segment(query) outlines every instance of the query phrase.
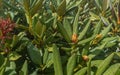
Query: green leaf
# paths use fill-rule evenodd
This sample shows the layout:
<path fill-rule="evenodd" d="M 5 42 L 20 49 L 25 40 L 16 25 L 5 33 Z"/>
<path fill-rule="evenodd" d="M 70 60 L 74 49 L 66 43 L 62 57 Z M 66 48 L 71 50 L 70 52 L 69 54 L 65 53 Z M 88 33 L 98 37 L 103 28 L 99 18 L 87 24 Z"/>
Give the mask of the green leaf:
<path fill-rule="evenodd" d="M 120 68 L 119 68 L 116 73 L 115 75 L 119 75 L 120 73 Z"/>
<path fill-rule="evenodd" d="M 65 14 L 66 10 L 66 0 L 63 0 L 57 9 L 57 13 L 59 16 L 63 16 Z"/>
<path fill-rule="evenodd" d="M 21 13 L 23 13 L 23 10 L 22 9 L 18 9 L 18 7 L 16 7 L 7 1 L 3 0 L 0 2 L 2 3 L 3 1 L 4 6 L 8 7 L 15 11 L 17 11 Z"/>
<path fill-rule="evenodd" d="M 3 67 L 0 71 L 0 75 L 4 75 L 5 71 L 5 67 Z"/>
<path fill-rule="evenodd" d="M 67 67 L 67 75 L 73 75 L 75 66 L 76 66 L 76 61 L 77 57 L 76 53 L 73 53 L 68 60 Z"/>
<path fill-rule="evenodd" d="M 109 5 L 109 0 L 103 0 L 102 6 L 103 10 L 104 13 L 107 9 Z"/>
<path fill-rule="evenodd" d="M 8 63 L 5 70 L 5 75 L 16 75 L 17 74 L 16 69 L 16 63 L 13 61 L 12 61 L 8 62 Z M 9 65 L 8 66 L 8 64 L 9 64 Z"/>
<path fill-rule="evenodd" d="M 100 59 L 96 60 L 92 60 L 91 63 L 91 67 L 96 66 L 94 67 L 98 67 L 103 61 L 104 60 L 98 60 Z"/>
<path fill-rule="evenodd" d="M 120 57 L 120 52 L 116 52 L 115 54 Z"/>
<path fill-rule="evenodd" d="M 43 56 L 43 64 L 46 64 L 48 57 L 49 53 L 47 49 L 46 48 Z"/>
<path fill-rule="evenodd" d="M 78 40 L 80 40 L 84 37 L 88 30 L 88 29 L 90 26 L 91 21 L 89 20 L 87 24 L 80 34 L 78 38 Z"/>
<path fill-rule="evenodd" d="M 110 25 L 110 24 L 107 18 L 106 18 L 102 16 L 101 15 L 101 19 L 106 26 Z"/>
<path fill-rule="evenodd" d="M 56 10 L 52 2 L 50 2 L 50 5 L 49 5 L 53 13 L 57 11 Z"/>
<path fill-rule="evenodd" d="M 38 1 L 37 1 L 33 7 L 32 7 L 30 11 L 31 15 L 32 16 L 36 15 L 34 14 L 36 13 L 42 8 L 43 2 L 45 0 L 40 0 Z"/>
<path fill-rule="evenodd" d="M 11 45 L 12 48 L 15 47 L 18 42 L 19 38 L 18 36 L 14 35 L 13 38 Z"/>
<path fill-rule="evenodd" d="M 66 31 L 66 30 L 60 22 L 57 24 L 60 31 L 63 36 L 67 42 L 70 42 L 71 39 L 70 38 Z"/>
<path fill-rule="evenodd" d="M 102 8 L 100 0 L 95 0 L 95 2 L 97 6 L 101 11 L 102 9 Z"/>
<path fill-rule="evenodd" d="M 3 56 L 0 54 L 0 68 L 2 66 L 5 60 Z"/>
<path fill-rule="evenodd" d="M 23 5 L 26 12 L 29 13 L 30 1 L 31 0 L 23 0 Z"/>
<path fill-rule="evenodd" d="M 53 64 L 54 64 L 55 75 L 63 75 L 62 66 L 60 54 L 59 50 L 55 44 L 53 44 L 53 62 L 54 60 Z"/>
<path fill-rule="evenodd" d="M 87 67 L 85 67 L 81 69 L 74 74 L 75 75 L 85 75 L 87 71 Z"/>
<path fill-rule="evenodd" d="M 92 59 L 96 56 L 100 54 L 103 50 L 104 46 L 105 48 L 106 43 L 104 43 L 101 45 L 96 47 L 90 51 L 89 58 Z"/>
<path fill-rule="evenodd" d="M 78 45 L 83 45 L 88 42 L 89 42 L 95 38 L 95 35 L 94 35 L 90 37 L 85 39 L 78 42 Z"/>
<path fill-rule="evenodd" d="M 19 71 L 19 75 L 28 75 L 28 67 L 27 60 L 25 60 L 25 61 L 20 72 Z"/>
<path fill-rule="evenodd" d="M 46 26 L 41 24 L 40 21 L 38 21 L 34 28 L 34 32 L 35 31 L 37 36 L 41 38 L 43 35 L 46 29 Z"/>
<path fill-rule="evenodd" d="M 102 21 L 100 20 L 95 27 L 94 31 L 94 35 L 98 34 L 100 30 L 102 25 Z"/>
<path fill-rule="evenodd" d="M 78 32 L 78 21 L 81 8 L 79 6 L 78 11 L 75 17 L 73 25 L 73 34 L 77 34 Z"/>
<path fill-rule="evenodd" d="M 63 25 L 66 31 L 69 36 L 70 40 L 72 36 L 72 28 L 69 22 L 66 18 L 64 18 Z"/>
<path fill-rule="evenodd" d="M 20 58 L 22 56 L 18 54 L 19 53 L 13 52 L 9 54 L 9 60 L 10 60 L 14 61 Z"/>
<path fill-rule="evenodd" d="M 107 37 L 109 38 L 105 38 L 100 42 L 103 43 L 107 42 L 107 45 L 106 43 L 105 48 L 111 47 L 115 45 L 116 45 L 116 43 L 118 39 L 117 37 Z"/>
<path fill-rule="evenodd" d="M 8 59 L 6 57 L 5 60 L 1 67 L 0 68 L 0 75 L 4 75 L 6 66 L 8 61 Z"/>
<path fill-rule="evenodd" d="M 106 72 L 102 75 L 116 75 L 116 73 L 120 67 L 120 63 L 117 63 L 112 65 L 105 71 Z"/>
<path fill-rule="evenodd" d="M 66 8 L 67 12 L 69 12 L 76 7 L 77 7 L 81 4 L 79 3 L 82 3 L 83 0 L 79 0 L 77 1 L 72 1 L 69 5 L 68 4 Z"/>
<path fill-rule="evenodd" d="M 99 20 L 100 19 L 99 15 L 96 14 L 92 12 L 89 12 L 90 16 L 91 16 L 90 19 L 92 21 Z"/>
<path fill-rule="evenodd" d="M 105 37 L 107 35 L 111 28 L 112 24 L 111 24 L 107 27 L 103 29 L 105 30 L 102 30 L 100 34 L 102 35 L 102 38 L 101 39 Z"/>
<path fill-rule="evenodd" d="M 90 75 L 91 75 L 91 59 L 89 59 L 89 61 L 87 63 L 87 74 Z"/>
<path fill-rule="evenodd" d="M 103 61 L 98 67 L 97 72 L 96 70 L 96 75 L 102 75 L 104 72 L 108 67 L 112 60 L 114 56 L 114 53 L 113 53 L 110 55 L 104 60 Z"/>
<path fill-rule="evenodd" d="M 36 47 L 30 42 L 29 41 L 27 48 L 28 53 L 32 61 L 36 64 L 37 64 L 41 65 L 42 63 L 42 58 L 40 50 Z"/>

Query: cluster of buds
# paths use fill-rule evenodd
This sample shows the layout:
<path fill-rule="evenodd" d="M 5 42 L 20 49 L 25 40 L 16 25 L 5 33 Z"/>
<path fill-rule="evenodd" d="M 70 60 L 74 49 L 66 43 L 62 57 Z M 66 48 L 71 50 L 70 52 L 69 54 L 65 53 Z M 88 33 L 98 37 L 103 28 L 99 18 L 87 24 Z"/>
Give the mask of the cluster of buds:
<path fill-rule="evenodd" d="M 15 28 L 15 23 L 11 22 L 12 21 L 8 18 L 9 19 L 0 19 L 0 38 L 3 42 L 4 39 L 8 39 L 9 37 L 9 35 L 8 35 L 12 30 L 13 32 L 14 26 Z"/>

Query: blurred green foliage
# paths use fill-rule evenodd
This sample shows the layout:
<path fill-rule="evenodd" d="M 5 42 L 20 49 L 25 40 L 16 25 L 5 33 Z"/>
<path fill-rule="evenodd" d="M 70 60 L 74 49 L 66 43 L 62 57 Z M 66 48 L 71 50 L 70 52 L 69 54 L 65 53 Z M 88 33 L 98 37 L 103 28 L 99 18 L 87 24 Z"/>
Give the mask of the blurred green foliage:
<path fill-rule="evenodd" d="M 0 75 L 119 75 L 120 73 L 120 37 L 120 1 L 118 0 L 0 0 L 1 1 L 0 6 L 0 16 L 3 20 L 9 17 L 11 21 L 15 23 L 15 27 L 12 32 L 9 32 L 10 39 L 6 38 L 5 39 L 4 44 L 2 39 L 0 39 L 0 61 L 1 59 L 0 66 Z M 0 36 L 2 36 L 3 35 L 0 29 Z"/>

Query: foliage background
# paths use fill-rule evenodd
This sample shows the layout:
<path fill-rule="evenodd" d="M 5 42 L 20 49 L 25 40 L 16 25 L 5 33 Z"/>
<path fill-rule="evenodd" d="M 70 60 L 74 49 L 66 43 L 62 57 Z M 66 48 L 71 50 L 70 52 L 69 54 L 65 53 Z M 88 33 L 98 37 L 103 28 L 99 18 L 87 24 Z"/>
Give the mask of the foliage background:
<path fill-rule="evenodd" d="M 0 28 L 0 62 L 0 75 L 120 75 L 120 54 L 119 50 L 120 46 L 119 41 L 120 43 L 120 1 L 118 0 L 1 0 L 0 7 L 0 13 L 1 19 L 0 24 L 2 28 Z M 8 29 L 12 29 L 5 34 L 4 31 L 10 30 Z M 15 26 L 11 27 L 11 24 Z M 10 37 L 8 38 L 2 38 L 4 37 Z"/>

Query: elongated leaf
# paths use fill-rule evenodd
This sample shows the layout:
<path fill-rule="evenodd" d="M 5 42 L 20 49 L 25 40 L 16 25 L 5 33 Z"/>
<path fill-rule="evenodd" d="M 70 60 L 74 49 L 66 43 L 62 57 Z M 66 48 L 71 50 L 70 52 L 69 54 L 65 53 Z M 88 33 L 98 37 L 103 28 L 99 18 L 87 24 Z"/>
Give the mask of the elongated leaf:
<path fill-rule="evenodd" d="M 20 72 L 19 71 L 19 75 L 28 75 L 28 68 L 27 70 L 28 66 L 27 61 L 25 61 Z"/>
<path fill-rule="evenodd" d="M 85 74 L 87 71 L 87 67 L 85 67 L 81 69 L 74 74 L 75 75 L 85 75 Z"/>
<path fill-rule="evenodd" d="M 23 10 L 22 9 L 18 9 L 18 8 L 14 6 L 9 3 L 7 2 L 9 1 L 2 0 L 1 3 L 3 2 L 3 3 L 6 7 L 10 7 L 10 8 L 20 12 L 23 13 Z"/>
<path fill-rule="evenodd" d="M 98 55 L 102 52 L 104 47 L 105 47 L 106 43 L 103 43 L 103 44 L 97 47 L 96 47 L 90 51 L 89 58 L 91 59 Z"/>
<path fill-rule="evenodd" d="M 96 26 L 94 30 L 94 35 L 99 33 L 100 30 L 102 25 L 101 21 L 102 23 L 101 19 Z"/>
<path fill-rule="evenodd" d="M 37 2 L 36 3 L 31 9 L 30 12 L 31 12 L 31 16 L 34 16 L 36 12 L 37 13 L 42 7 L 42 5 L 44 0 L 40 0 Z"/>
<path fill-rule="evenodd" d="M 60 54 L 58 49 L 56 45 L 54 43 L 53 45 L 53 62 L 54 60 L 53 64 L 54 64 L 55 75 L 63 75 L 62 66 Z"/>
<path fill-rule="evenodd" d="M 2 66 L 5 60 L 3 56 L 0 54 L 0 68 Z"/>
<path fill-rule="evenodd" d="M 92 12 L 89 12 L 90 16 L 91 16 L 90 19 L 91 21 L 98 20 L 100 19 L 99 15 L 96 14 Z"/>
<path fill-rule="evenodd" d="M 110 55 L 99 65 L 97 70 L 96 75 L 102 75 L 104 72 L 108 67 L 114 56 L 114 53 L 113 53 Z"/>
<path fill-rule="evenodd" d="M 63 0 L 57 9 L 57 13 L 59 16 L 63 16 L 65 14 L 66 10 L 66 0 Z"/>
<path fill-rule="evenodd" d="M 89 61 L 87 63 L 87 74 L 90 75 L 91 75 L 91 59 L 89 59 Z"/>
<path fill-rule="evenodd" d="M 9 60 L 14 61 L 20 58 L 22 56 L 20 55 L 16 52 L 11 52 L 9 55 Z"/>
<path fill-rule="evenodd" d="M 97 6 L 99 9 L 100 10 L 102 10 L 102 8 L 100 0 L 95 0 L 95 2 Z"/>
<path fill-rule="evenodd" d="M 42 63 L 42 59 L 41 55 L 40 50 L 39 51 L 37 47 L 36 47 L 30 42 L 27 47 L 27 50 L 32 61 L 36 64 L 37 64 L 41 65 Z"/>
<path fill-rule="evenodd" d="M 110 24 L 107 18 L 106 18 L 102 16 L 101 15 L 101 19 L 106 26 L 110 25 Z"/>
<path fill-rule="evenodd" d="M 57 11 L 56 10 L 52 2 L 50 2 L 50 5 L 49 5 L 53 13 Z"/>
<path fill-rule="evenodd" d="M 4 75 L 5 71 L 5 67 L 3 67 L 0 71 L 0 75 Z"/>
<path fill-rule="evenodd" d="M 30 0 L 23 0 L 23 4 L 24 8 L 27 13 L 29 12 L 30 2 Z"/>
<path fill-rule="evenodd" d="M 80 1 L 72 1 L 69 5 L 68 4 L 66 8 L 67 12 L 69 12 L 76 7 L 77 7 L 81 4 L 83 0 L 78 0 Z"/>
<path fill-rule="evenodd" d="M 107 35 L 112 25 L 111 23 L 110 25 L 103 30 L 100 34 L 102 34 L 102 37 L 106 36 L 106 33 Z"/>
<path fill-rule="evenodd" d="M 18 43 L 19 37 L 15 35 L 13 37 L 13 42 L 12 40 L 11 46 L 12 48 Z"/>
<path fill-rule="evenodd" d="M 106 72 L 102 75 L 115 75 L 117 71 L 120 67 L 120 63 L 116 63 L 118 64 L 115 64 L 111 66 L 106 70 L 108 71 L 104 71 Z"/>
<path fill-rule="evenodd" d="M 41 38 L 43 35 L 46 29 L 46 26 L 41 24 L 40 21 L 38 21 L 34 28 L 34 32 L 35 32 L 37 36 Z"/>
<path fill-rule="evenodd" d="M 119 75 L 120 73 L 120 68 L 119 68 L 116 73 L 115 75 Z"/>
<path fill-rule="evenodd" d="M 80 34 L 78 38 L 80 40 L 84 37 L 87 32 L 89 27 L 90 27 L 90 21 L 91 23 L 90 19 L 87 24 Z"/>
<path fill-rule="evenodd" d="M 104 47 L 106 48 L 111 47 L 115 45 L 118 39 L 117 37 L 108 37 L 110 38 L 105 38 L 101 41 L 102 43 L 107 42 L 106 46 Z"/>
<path fill-rule="evenodd" d="M 75 17 L 75 19 L 73 25 L 73 34 L 77 34 L 78 30 L 78 22 L 80 11 L 81 10 L 79 6 L 78 11 Z"/>
<path fill-rule="evenodd" d="M 94 35 L 90 37 L 85 39 L 78 42 L 78 45 L 82 45 L 88 42 L 89 42 L 95 38 L 95 35 Z"/>
<path fill-rule="evenodd" d="M 109 0 L 103 0 L 102 9 L 103 7 L 103 11 L 104 13 L 107 9 L 109 5 Z"/>
<path fill-rule="evenodd" d="M 6 66 L 8 61 L 8 59 L 6 57 L 5 60 L 1 67 L 0 68 L 0 75 L 4 75 Z"/>
<path fill-rule="evenodd" d="M 48 56 L 49 53 L 47 49 L 45 49 L 45 52 L 43 58 L 43 64 L 47 64 L 46 63 Z"/>
<path fill-rule="evenodd" d="M 76 64 L 76 59 L 77 57 L 75 52 L 74 55 L 73 53 L 69 59 L 68 58 L 67 69 L 67 75 L 73 75 L 75 66 Z"/>
<path fill-rule="evenodd" d="M 116 52 L 115 54 L 119 57 L 120 57 L 120 52 Z"/>
<path fill-rule="evenodd" d="M 72 28 L 68 20 L 65 18 L 63 22 L 64 25 L 63 25 L 66 31 L 69 36 L 70 40 L 71 39 L 72 33 Z"/>
<path fill-rule="evenodd" d="M 61 23 L 59 23 L 57 24 L 60 31 L 63 36 L 66 40 L 68 42 L 70 42 L 70 39 L 68 33 L 67 34 L 66 30 Z"/>

